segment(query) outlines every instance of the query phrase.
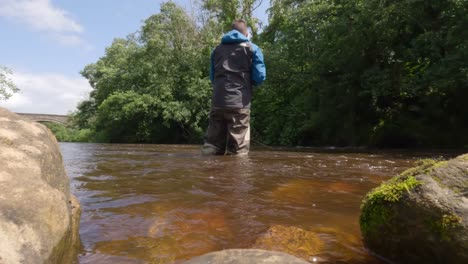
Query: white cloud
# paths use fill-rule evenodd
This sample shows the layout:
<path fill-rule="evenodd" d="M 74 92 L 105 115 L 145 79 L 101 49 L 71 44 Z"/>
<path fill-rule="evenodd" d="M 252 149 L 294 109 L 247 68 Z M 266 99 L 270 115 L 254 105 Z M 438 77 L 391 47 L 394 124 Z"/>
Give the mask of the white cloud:
<path fill-rule="evenodd" d="M 83 32 L 83 27 L 71 17 L 68 12 L 52 5 L 51 0 L 0 0 L 0 17 L 5 17 L 22 23 L 38 31 L 46 33 L 56 39 L 61 43 L 73 46 L 82 45 L 86 44 L 81 38 L 79 34 Z"/>
<path fill-rule="evenodd" d="M 94 46 L 91 45 L 78 36 L 74 35 L 64 34 L 53 34 L 52 37 L 60 44 L 67 46 L 78 46 L 84 48 L 85 51 L 90 51 L 94 49 Z"/>
<path fill-rule="evenodd" d="M 53 6 L 49 0 L 0 0 L 0 16 L 3 16 L 18 19 L 21 21 L 38 30 L 44 31 L 61 32 L 72 32 L 79 33 L 83 31 L 83 29 L 81 25 L 73 20 L 66 11 Z"/>
<path fill-rule="evenodd" d="M 14 95 L 7 101 L 0 102 L 0 106 L 15 112 L 26 113 L 57 114 L 63 115 L 76 109 L 77 103 L 87 98 L 91 88 L 87 80 L 81 77 L 71 77 L 60 74 L 50 73 L 41 74 L 31 73 L 15 72 L 12 76 L 13 82 L 20 88 L 20 92 Z"/>

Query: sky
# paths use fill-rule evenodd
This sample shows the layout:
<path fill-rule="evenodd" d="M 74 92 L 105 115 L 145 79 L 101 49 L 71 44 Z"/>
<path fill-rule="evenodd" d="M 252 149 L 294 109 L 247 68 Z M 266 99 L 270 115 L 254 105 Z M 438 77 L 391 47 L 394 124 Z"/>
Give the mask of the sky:
<path fill-rule="evenodd" d="M 87 99 L 91 88 L 86 79 L 81 76 L 79 72 L 88 64 L 95 62 L 104 55 L 105 48 L 110 45 L 115 38 L 122 38 L 139 30 L 143 21 L 151 15 L 159 12 L 159 7 L 163 0 L 0 0 L 0 64 L 14 71 L 10 78 L 21 91 L 6 101 L 0 101 L 0 106 L 19 113 L 33 113 L 65 115 L 75 111 L 78 103 L 83 100 Z M 267 18 L 266 11 L 269 1 L 263 0 L 261 7 L 257 9 L 254 15 L 266 23 Z M 190 12 L 192 5 L 190 0 L 173 0 Z M 198 0 L 192 0 L 193 4 Z"/>

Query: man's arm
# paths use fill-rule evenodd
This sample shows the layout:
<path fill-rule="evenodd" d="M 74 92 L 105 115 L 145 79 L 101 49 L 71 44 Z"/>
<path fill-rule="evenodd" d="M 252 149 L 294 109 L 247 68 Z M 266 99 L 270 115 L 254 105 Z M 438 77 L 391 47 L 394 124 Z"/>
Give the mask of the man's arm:
<path fill-rule="evenodd" d="M 253 44 L 252 46 L 253 48 L 252 69 L 252 76 L 253 84 L 257 86 L 262 84 L 264 80 L 265 82 L 266 76 L 266 68 L 264 62 L 264 58 L 261 49 L 257 46 Z"/>
<path fill-rule="evenodd" d="M 210 79 L 212 84 L 214 81 L 214 72 L 215 74 L 214 65 L 214 50 L 213 50 L 210 57 Z"/>

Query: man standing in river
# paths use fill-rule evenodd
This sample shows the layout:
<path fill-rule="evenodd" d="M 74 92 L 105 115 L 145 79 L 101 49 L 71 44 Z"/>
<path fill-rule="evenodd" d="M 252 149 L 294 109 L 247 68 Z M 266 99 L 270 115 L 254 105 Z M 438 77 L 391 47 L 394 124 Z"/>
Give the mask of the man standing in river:
<path fill-rule="evenodd" d="M 213 51 L 211 55 L 211 62 L 210 77 L 213 87 L 213 92 L 211 109 L 209 119 L 209 125 L 205 135 L 205 141 L 202 149 L 202 153 L 208 155 L 239 154 L 246 154 L 249 152 L 250 140 L 250 109 L 252 93 L 253 88 L 261 84 L 266 78 L 266 71 L 261 50 L 258 46 L 248 40 L 249 33 L 247 25 L 244 20 L 235 20 L 232 24 L 232 30 L 226 33 L 222 38 L 221 43 Z"/>

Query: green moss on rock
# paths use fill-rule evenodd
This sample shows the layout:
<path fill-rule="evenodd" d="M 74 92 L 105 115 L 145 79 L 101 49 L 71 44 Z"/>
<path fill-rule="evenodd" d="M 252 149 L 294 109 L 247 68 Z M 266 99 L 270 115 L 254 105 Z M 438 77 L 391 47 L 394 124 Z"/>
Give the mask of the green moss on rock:
<path fill-rule="evenodd" d="M 465 155 L 462 155 L 456 158 L 463 161 L 468 161 L 468 154 L 463 154 Z"/>
<path fill-rule="evenodd" d="M 450 214 L 448 215 L 444 214 L 441 221 L 441 226 L 443 230 L 450 229 L 459 226 L 462 222 L 462 218 L 455 214 Z"/>
<path fill-rule="evenodd" d="M 442 167 L 447 165 L 447 161 L 438 160 L 432 159 L 421 159 L 423 160 L 419 160 L 416 164 L 418 166 L 408 169 L 400 174 L 402 177 L 415 176 L 416 176 L 420 174 L 425 174 L 430 173 L 433 169 Z"/>
<path fill-rule="evenodd" d="M 393 178 L 374 189 L 366 195 L 361 206 L 361 213 L 360 222 L 362 234 L 367 234 L 374 231 L 389 222 L 393 216 L 392 203 L 397 202 L 405 192 L 409 192 L 417 186 L 421 184 L 421 182 L 415 178 L 417 175 L 430 173 L 434 168 L 444 166 L 447 162 L 430 159 L 424 159 L 417 162 L 417 166 L 409 169 L 403 172 L 397 177 Z"/>
<path fill-rule="evenodd" d="M 362 213 L 360 217 L 360 223 L 362 234 L 366 235 L 373 232 L 379 228 L 380 226 L 384 225 L 389 222 L 393 216 L 393 211 L 389 207 L 384 204 L 380 203 L 376 203 L 372 204 L 365 204 L 362 210 Z"/>
<path fill-rule="evenodd" d="M 404 191 L 408 192 L 415 187 L 422 183 L 413 176 L 406 177 L 400 176 L 392 179 L 382 184 L 376 188 L 371 191 L 365 198 L 368 202 L 372 203 L 385 201 L 388 202 L 394 202 L 398 201 L 401 197 Z"/>
<path fill-rule="evenodd" d="M 8 146 L 12 146 L 13 145 L 13 141 L 5 137 L 0 136 L 0 143 L 2 143 Z"/>
<path fill-rule="evenodd" d="M 440 239 L 444 240 L 448 240 L 450 239 L 450 235 L 453 231 L 455 229 L 459 227 L 461 227 L 462 222 L 462 218 L 456 214 L 454 213 L 443 213 L 439 218 L 435 219 L 430 219 L 427 223 L 429 228 L 432 232 L 440 237 Z"/>
<path fill-rule="evenodd" d="M 388 223 L 393 216 L 393 212 L 391 206 L 392 202 L 397 202 L 405 192 L 409 192 L 422 183 L 413 176 L 405 176 L 401 175 L 390 180 L 382 184 L 368 193 L 364 199 L 361 209 L 362 213 L 360 219 L 361 231 L 365 234 L 372 232 L 379 227 Z"/>
<path fill-rule="evenodd" d="M 435 175 L 431 175 L 431 178 L 435 181 L 436 181 L 439 186 L 443 188 L 448 188 L 448 186 L 443 183 L 442 179 Z"/>

